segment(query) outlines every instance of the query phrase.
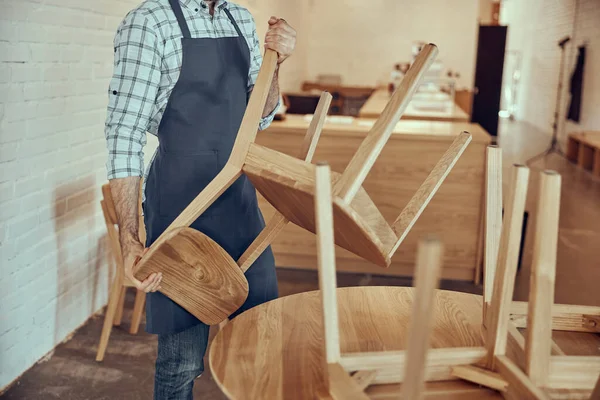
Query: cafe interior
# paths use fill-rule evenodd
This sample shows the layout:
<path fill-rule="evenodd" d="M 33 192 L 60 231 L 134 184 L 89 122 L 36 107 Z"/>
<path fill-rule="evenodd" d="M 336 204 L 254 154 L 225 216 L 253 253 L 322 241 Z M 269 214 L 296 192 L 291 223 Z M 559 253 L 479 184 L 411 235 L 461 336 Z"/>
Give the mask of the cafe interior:
<path fill-rule="evenodd" d="M 600 0 L 236 0 L 254 19 L 264 61 L 237 137 L 251 132 L 236 174 L 215 181 L 245 176 L 253 183 L 265 228 L 250 247 L 258 254 L 237 260 L 204 233 L 195 230 L 186 245 L 175 241 L 207 207 L 186 207 L 187 220 L 161 245 L 148 246 L 140 264 L 149 271 L 162 264 L 164 295 L 190 311 L 228 302 L 235 288 L 225 270 L 232 265 L 247 295 L 246 269 L 268 245 L 274 257 L 278 298 L 212 321 L 202 373 L 193 380 L 193 399 L 600 399 L 600 169 Z M 107 175 L 107 90 L 113 76 L 115 30 L 141 1 L 1 0 L 0 11 L 0 397 L 4 399 L 188 399 L 192 397 L 160 397 L 155 385 L 159 340 L 147 327 L 150 296 L 127 277 L 119 234 L 122 208 Z M 262 44 L 272 15 L 285 20 L 296 32 L 295 50 L 278 68 L 279 107 L 263 130 L 251 125 L 272 66 Z M 144 167 L 151 165 L 160 137 L 148 133 L 144 139 Z M 144 219 L 140 193 L 139 232 L 144 239 L 151 232 Z M 228 185 L 194 195 L 215 201 Z M 205 300 L 204 286 L 210 286 L 215 300 Z M 177 262 L 157 261 L 160 254 Z M 206 272 L 212 262 L 216 276 Z"/>

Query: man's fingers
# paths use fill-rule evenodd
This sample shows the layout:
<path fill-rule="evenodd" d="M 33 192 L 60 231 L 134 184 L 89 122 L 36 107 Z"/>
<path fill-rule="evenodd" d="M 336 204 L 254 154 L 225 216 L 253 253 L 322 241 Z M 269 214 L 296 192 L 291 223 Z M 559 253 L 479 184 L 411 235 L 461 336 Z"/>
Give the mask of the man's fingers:
<path fill-rule="evenodd" d="M 287 40 L 292 39 L 287 37 L 282 34 L 276 33 L 270 33 L 266 35 L 265 41 L 266 43 L 283 41 L 287 39 Z"/>
<path fill-rule="evenodd" d="M 271 33 L 275 33 L 286 34 L 292 37 L 296 37 L 296 31 L 288 25 L 284 23 L 279 23 L 269 27 L 266 34 L 267 36 Z"/>
<path fill-rule="evenodd" d="M 280 43 L 276 42 L 270 42 L 266 44 L 266 47 L 270 49 L 275 51 L 281 55 L 285 56 L 289 55 L 289 47 Z"/>
<path fill-rule="evenodd" d="M 158 273 L 154 278 L 147 288 L 148 292 L 153 292 L 157 291 L 160 285 L 162 278 L 162 273 Z"/>
<path fill-rule="evenodd" d="M 148 292 L 148 288 L 150 287 L 152 282 L 153 282 L 157 275 L 157 273 L 152 273 L 151 275 L 146 278 L 143 282 L 138 281 L 136 282 L 139 282 L 139 286 L 137 288 L 146 292 Z"/>

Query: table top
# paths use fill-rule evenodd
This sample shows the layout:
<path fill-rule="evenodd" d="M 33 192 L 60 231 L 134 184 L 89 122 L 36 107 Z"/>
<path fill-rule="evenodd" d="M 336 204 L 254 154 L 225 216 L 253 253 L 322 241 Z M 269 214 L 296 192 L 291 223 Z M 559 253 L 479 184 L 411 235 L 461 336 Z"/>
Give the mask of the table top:
<path fill-rule="evenodd" d="M 441 92 L 439 93 L 416 93 L 411 100 L 401 119 L 431 120 L 429 121 L 450 121 L 465 122 L 469 121 L 469 115 L 459 107 L 455 105 L 451 97 Z M 378 118 L 391 98 L 387 89 L 377 89 L 369 98 L 361 108 L 359 112 L 359 117 L 368 118 Z"/>
<path fill-rule="evenodd" d="M 213 377 L 225 394 L 232 399 L 310 399 L 323 384 L 323 332 L 321 303 L 318 290 L 280 298 L 254 308 L 240 315 L 225 326 L 217 335 L 211 345 L 209 358 Z M 403 350 L 407 339 L 414 289 L 410 287 L 380 287 L 337 288 L 341 338 L 340 342 L 342 354 L 355 352 L 370 351 Z M 435 319 L 430 347 L 477 347 L 484 345 L 481 328 L 482 296 L 440 290 L 436 292 Z"/>
<path fill-rule="evenodd" d="M 410 120 L 399 120 L 394 129 L 390 140 L 443 140 L 452 141 L 460 132 L 466 131 L 472 134 L 473 142 L 487 144 L 491 143 L 491 137 L 487 131 L 477 123 L 444 121 Z M 322 131 L 322 135 L 364 136 L 369 132 L 376 120 L 372 119 L 347 116 L 328 116 Z M 312 115 L 305 115 L 287 114 L 283 120 L 273 121 L 267 130 L 285 133 L 304 135 L 309 125 Z"/>

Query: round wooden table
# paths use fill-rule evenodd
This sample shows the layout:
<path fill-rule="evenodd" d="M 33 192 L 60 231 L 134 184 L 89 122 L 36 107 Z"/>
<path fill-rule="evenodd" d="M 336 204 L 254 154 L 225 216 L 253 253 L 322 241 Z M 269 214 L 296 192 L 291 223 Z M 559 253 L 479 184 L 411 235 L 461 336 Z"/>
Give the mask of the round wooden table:
<path fill-rule="evenodd" d="M 225 326 L 216 336 L 211 345 L 209 357 L 213 377 L 224 393 L 231 399 L 312 399 L 317 391 L 323 384 L 323 368 L 324 364 L 322 311 L 319 291 L 312 291 L 280 298 L 256 307 L 240 315 Z M 342 353 L 373 351 L 402 350 L 407 339 L 414 289 L 410 287 L 354 287 L 337 289 L 340 324 L 340 342 Z M 436 293 L 435 320 L 430 347 L 476 347 L 484 345 L 481 326 L 482 312 L 482 296 L 441 290 Z"/>

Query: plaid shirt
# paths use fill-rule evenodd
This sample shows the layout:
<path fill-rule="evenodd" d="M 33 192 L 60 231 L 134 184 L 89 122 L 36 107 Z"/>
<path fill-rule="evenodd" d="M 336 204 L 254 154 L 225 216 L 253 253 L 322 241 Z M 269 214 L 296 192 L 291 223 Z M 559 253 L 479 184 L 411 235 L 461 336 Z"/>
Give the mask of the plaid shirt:
<path fill-rule="evenodd" d="M 178 79 L 182 62 L 181 31 L 168 0 L 147 0 L 127 14 L 117 30 L 114 40 L 114 71 L 108 90 L 109 100 L 105 129 L 108 150 L 107 171 L 108 179 L 143 175 L 144 147 L 146 143 L 146 131 L 157 136 L 157 130 L 172 90 Z M 253 17 L 248 10 L 236 4 L 220 1 L 215 5 L 214 18 L 210 15 L 208 5 L 202 0 L 179 0 L 193 38 L 214 38 L 239 36 L 222 8 L 228 8 L 243 34 L 249 46 L 251 62 L 248 83 L 248 92 L 252 90 L 262 62 L 262 54 Z M 261 120 L 259 129 L 265 129 L 271 123 L 280 103 L 267 117 Z"/>

